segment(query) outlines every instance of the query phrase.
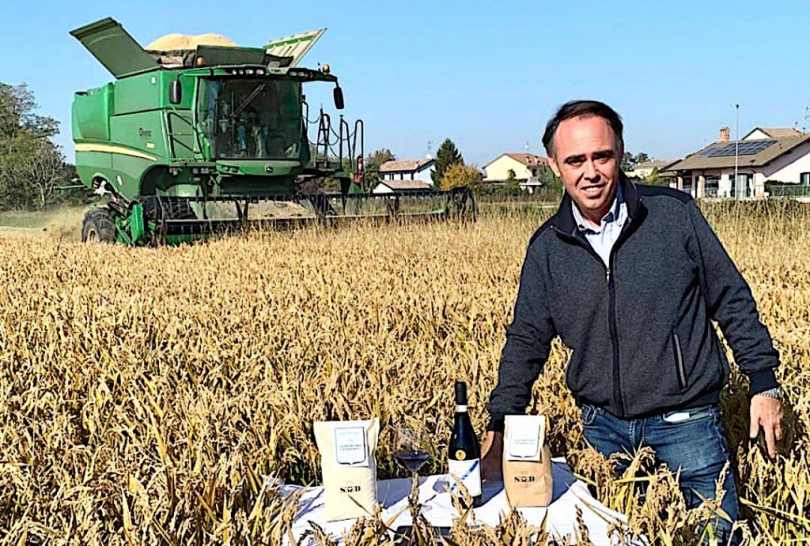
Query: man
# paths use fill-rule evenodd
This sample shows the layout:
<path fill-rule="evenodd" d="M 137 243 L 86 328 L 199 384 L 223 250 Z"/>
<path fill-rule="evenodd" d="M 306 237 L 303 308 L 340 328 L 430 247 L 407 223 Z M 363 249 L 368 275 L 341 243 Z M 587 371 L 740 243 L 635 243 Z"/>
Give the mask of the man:
<path fill-rule="evenodd" d="M 773 371 L 779 362 L 769 334 L 760 321 L 750 290 L 690 196 L 675 190 L 633 184 L 618 167 L 624 154 L 621 117 L 607 105 L 594 101 L 577 101 L 564 104 L 549 122 L 543 138 L 552 170 L 562 180 L 565 192 L 560 208 L 531 238 L 521 274 L 519 290 L 500 365 L 498 386 L 492 391 L 489 409 L 491 418 L 483 462 L 485 477 L 500 474 L 504 415 L 524 413 L 531 397 L 531 388 L 549 354 L 551 341 L 557 334 L 573 352 L 565 380 L 581 410 L 586 441 L 605 456 L 618 452 L 631 453 L 642 445 L 652 447 L 658 460 L 674 470 L 681 469 L 680 486 L 690 507 L 700 505 L 700 496 L 715 498 L 715 483 L 729 457 L 717 406 L 720 392 L 728 379 L 729 366 L 710 320 L 718 321 L 741 369 L 750 377 L 750 434 L 753 439 L 762 426 L 771 456 L 775 456 L 775 440 L 781 438 L 781 393 Z M 725 481 L 722 508 L 733 520 L 738 516 L 738 502 L 732 474 Z M 732 523 L 720 520 L 717 531 L 728 536 Z"/>

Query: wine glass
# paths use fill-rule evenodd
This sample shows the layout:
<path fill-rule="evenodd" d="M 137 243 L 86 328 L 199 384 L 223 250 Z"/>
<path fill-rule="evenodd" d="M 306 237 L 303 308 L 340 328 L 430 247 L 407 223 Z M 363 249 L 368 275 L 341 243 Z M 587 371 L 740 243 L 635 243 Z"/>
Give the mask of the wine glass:
<path fill-rule="evenodd" d="M 427 451 L 428 439 L 423 431 L 405 423 L 401 423 L 396 426 L 395 450 L 395 459 L 398 465 L 412 474 L 413 482 L 413 491 L 418 492 L 419 476 L 419 471 L 429 459 L 429 455 Z M 421 507 L 422 511 L 426 511 L 431 508 L 426 505 Z"/>

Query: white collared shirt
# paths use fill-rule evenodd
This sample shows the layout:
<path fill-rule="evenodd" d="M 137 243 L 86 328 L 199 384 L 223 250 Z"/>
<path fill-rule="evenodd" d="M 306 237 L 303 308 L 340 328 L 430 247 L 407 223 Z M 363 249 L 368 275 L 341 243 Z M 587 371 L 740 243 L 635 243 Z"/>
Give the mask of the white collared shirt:
<path fill-rule="evenodd" d="M 585 220 L 574 201 L 572 200 L 573 215 L 579 229 L 607 267 L 609 267 L 609 259 L 610 253 L 628 217 L 627 207 L 622 194 L 621 186 L 619 185 L 613 204 L 608 212 L 602 217 L 599 228 L 594 228 Z"/>

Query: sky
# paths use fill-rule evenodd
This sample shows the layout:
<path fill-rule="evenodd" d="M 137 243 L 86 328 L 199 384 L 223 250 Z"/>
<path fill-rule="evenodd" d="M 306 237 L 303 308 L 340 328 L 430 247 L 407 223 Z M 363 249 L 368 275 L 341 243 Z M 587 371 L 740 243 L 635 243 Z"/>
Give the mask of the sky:
<path fill-rule="evenodd" d="M 453 139 L 467 162 L 482 166 L 502 153 L 528 151 L 545 156 L 540 140 L 545 124 L 557 107 L 569 100 L 586 98 L 606 101 L 625 119 L 625 150 L 661 159 L 680 158 L 717 139 L 720 126 L 729 125 L 733 139 L 736 127 L 734 104 L 739 104 L 739 136 L 756 127 L 810 127 L 810 62 L 808 58 L 810 7 L 806 0 L 793 2 L 767 1 L 522 1 L 480 2 L 442 1 L 261 1 L 116 1 L 0 0 L 0 82 L 14 85 L 27 83 L 41 109 L 37 112 L 61 121 L 61 133 L 56 139 L 73 162 L 73 147 L 70 135 L 70 110 L 73 92 L 103 85 L 113 77 L 67 32 L 103 17 L 115 17 L 142 46 L 167 33 L 219 33 L 244 46 L 260 46 L 274 38 L 327 26 L 327 32 L 305 58 L 304 67 L 328 62 L 344 90 L 347 119 L 364 118 L 366 152 L 388 147 L 399 158 L 419 157 L 434 151 L 445 138 Z M 331 108 L 331 85 L 313 83 L 305 91 L 312 106 Z"/>

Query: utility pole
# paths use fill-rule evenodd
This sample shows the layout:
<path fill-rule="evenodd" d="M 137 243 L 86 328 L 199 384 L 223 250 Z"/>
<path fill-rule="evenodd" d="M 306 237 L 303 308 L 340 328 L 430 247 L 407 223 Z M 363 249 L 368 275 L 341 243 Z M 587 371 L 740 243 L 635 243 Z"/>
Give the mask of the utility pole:
<path fill-rule="evenodd" d="M 734 180 L 734 186 L 736 190 L 737 198 L 741 198 L 741 187 L 739 183 L 738 176 L 739 138 L 739 104 L 734 104 L 736 112 L 735 137 L 735 157 Z"/>

